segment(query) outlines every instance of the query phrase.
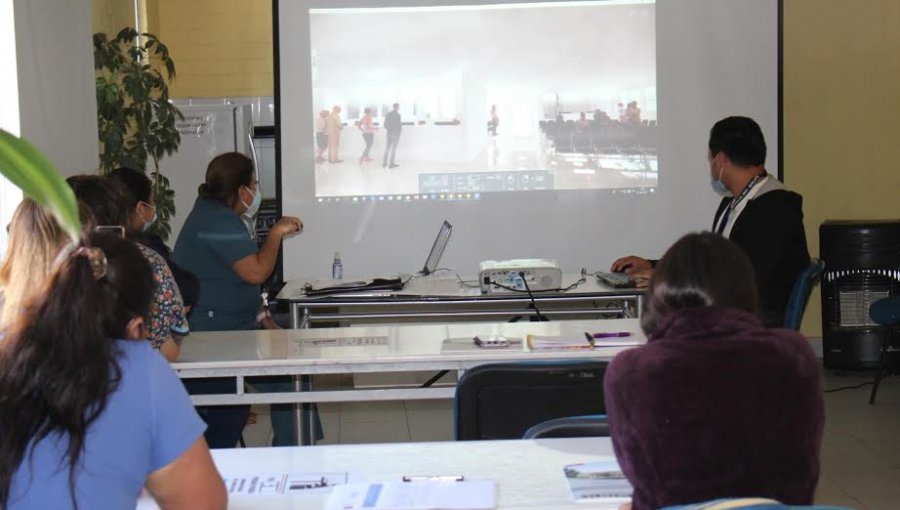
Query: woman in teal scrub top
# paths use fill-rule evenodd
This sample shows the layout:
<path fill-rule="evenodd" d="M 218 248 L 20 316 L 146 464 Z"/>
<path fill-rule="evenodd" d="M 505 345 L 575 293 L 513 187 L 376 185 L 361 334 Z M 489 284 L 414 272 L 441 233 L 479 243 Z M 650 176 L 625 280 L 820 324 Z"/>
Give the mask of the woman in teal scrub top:
<path fill-rule="evenodd" d="M 205 182 L 200 188 L 199 197 L 181 229 L 174 249 L 174 259 L 177 264 L 196 275 L 200 281 L 200 297 L 193 310 L 190 319 L 192 331 L 251 330 L 261 326 L 274 326 L 270 318 L 257 316 L 261 308 L 260 285 L 273 271 L 283 237 L 302 231 L 302 222 L 296 217 L 282 217 L 272 228 L 261 249 L 250 235 L 240 216 L 254 218 L 262 201 L 252 161 L 243 154 L 233 152 L 217 156 L 209 163 Z M 199 411 L 208 424 L 207 439 L 211 447 L 233 447 L 239 439 L 249 411 L 249 406 L 205 407 Z M 274 445 L 296 444 L 291 405 L 273 406 Z M 234 380 L 201 380 L 186 385 L 191 393 L 200 394 L 234 390 Z M 261 378 L 253 386 L 269 391 L 271 381 Z"/>

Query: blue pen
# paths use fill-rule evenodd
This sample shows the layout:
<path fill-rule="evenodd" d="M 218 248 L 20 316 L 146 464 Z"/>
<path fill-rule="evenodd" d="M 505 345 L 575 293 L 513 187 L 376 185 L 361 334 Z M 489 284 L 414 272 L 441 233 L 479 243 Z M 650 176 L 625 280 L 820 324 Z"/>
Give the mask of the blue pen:
<path fill-rule="evenodd" d="M 633 334 L 629 332 L 605 332 L 603 333 L 595 333 L 591 334 L 592 339 L 607 338 L 614 338 L 627 337 Z"/>

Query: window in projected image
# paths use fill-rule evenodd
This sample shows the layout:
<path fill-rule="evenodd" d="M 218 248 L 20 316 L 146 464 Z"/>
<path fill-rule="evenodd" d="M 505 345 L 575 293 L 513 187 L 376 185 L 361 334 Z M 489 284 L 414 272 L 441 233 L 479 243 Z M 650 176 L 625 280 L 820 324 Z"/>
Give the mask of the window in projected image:
<path fill-rule="evenodd" d="M 463 6 L 310 10 L 311 69 L 316 138 L 315 184 L 318 201 L 461 200 L 482 198 L 494 192 L 541 190 L 611 190 L 631 193 L 652 192 L 658 183 L 655 1 L 608 1 L 593 1 Z"/>

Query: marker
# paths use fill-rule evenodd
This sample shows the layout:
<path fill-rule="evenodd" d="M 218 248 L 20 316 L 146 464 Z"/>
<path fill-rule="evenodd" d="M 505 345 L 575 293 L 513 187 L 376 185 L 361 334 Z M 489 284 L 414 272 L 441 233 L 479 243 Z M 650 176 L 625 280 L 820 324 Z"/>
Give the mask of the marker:
<path fill-rule="evenodd" d="M 628 337 L 633 334 L 629 332 L 605 332 L 603 333 L 594 333 L 590 335 L 592 339 L 607 338 L 613 338 Z"/>

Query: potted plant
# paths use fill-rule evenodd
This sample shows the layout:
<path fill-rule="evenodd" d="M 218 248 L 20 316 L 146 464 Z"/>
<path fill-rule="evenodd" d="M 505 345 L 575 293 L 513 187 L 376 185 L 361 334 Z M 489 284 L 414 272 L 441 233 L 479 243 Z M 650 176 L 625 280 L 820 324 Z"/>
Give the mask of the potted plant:
<path fill-rule="evenodd" d="M 177 151 L 181 139 L 176 126 L 177 121 L 183 119 L 181 112 L 169 101 L 169 82 L 175 78 L 175 66 L 167 47 L 153 34 L 139 32 L 127 26 L 110 40 L 106 34 L 98 33 L 93 35 L 100 151 L 100 171 L 105 174 L 119 167 L 128 167 L 145 171 L 150 167 L 158 219 L 153 228 L 163 240 L 167 240 L 171 231 L 170 218 L 175 212 L 174 191 L 170 189 L 169 181 L 160 170 L 160 160 Z"/>

